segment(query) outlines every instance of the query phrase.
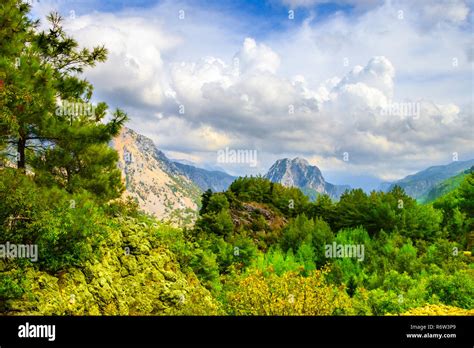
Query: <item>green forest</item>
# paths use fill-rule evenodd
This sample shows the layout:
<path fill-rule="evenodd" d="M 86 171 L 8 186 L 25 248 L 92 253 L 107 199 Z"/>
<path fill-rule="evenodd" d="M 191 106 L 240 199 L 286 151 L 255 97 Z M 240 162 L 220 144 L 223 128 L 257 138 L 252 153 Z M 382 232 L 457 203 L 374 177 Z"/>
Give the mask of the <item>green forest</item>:
<path fill-rule="evenodd" d="M 122 198 L 124 187 L 117 164 L 118 154 L 107 145 L 120 131 L 129 117 L 122 109 L 110 111 L 105 103 L 98 103 L 92 111 L 84 106 L 81 112 L 72 112 L 57 105 L 90 105 L 94 89 L 82 73 L 107 59 L 107 47 L 83 48 L 63 30 L 61 17 L 54 13 L 47 18 L 48 30 L 39 30 L 39 22 L 30 18 L 28 5 L 18 0 L 3 0 L 0 8 L 0 244 L 38 245 L 38 261 L 25 258 L 0 258 L 0 314 L 5 315 L 443 315 L 474 315 L 474 173 L 472 169 L 457 179 L 458 184 L 441 187 L 439 197 L 430 197 L 423 204 L 410 197 L 398 186 L 387 192 L 366 193 L 360 189 L 347 190 L 337 202 L 323 194 L 312 201 L 297 188 L 288 188 L 260 177 L 240 177 L 224 192 L 207 191 L 202 194 L 199 215 L 194 225 L 180 228 L 145 214 L 133 200 Z M 359 257 L 346 254 L 357 247 Z"/>

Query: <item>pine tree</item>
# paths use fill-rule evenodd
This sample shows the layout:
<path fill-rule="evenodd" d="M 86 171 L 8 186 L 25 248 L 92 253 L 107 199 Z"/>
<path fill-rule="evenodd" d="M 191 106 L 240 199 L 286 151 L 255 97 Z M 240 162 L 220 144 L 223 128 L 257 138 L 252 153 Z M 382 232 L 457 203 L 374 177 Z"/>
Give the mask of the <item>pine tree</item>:
<path fill-rule="evenodd" d="M 1 114 L 0 131 L 3 147 L 9 157 L 17 156 L 17 168 L 24 172 L 27 168 L 33 170 L 37 182 L 48 185 L 59 185 L 71 193 L 83 190 L 89 191 L 104 199 L 116 198 L 123 190 L 120 173 L 116 165 L 118 158 L 116 152 L 108 147 L 108 143 L 117 135 L 127 118 L 126 114 L 120 110 L 116 110 L 110 117 L 110 122 L 104 123 L 107 112 L 107 106 L 104 102 L 93 106 L 91 102 L 93 86 L 80 75 L 85 68 L 94 66 L 99 62 L 105 61 L 107 54 L 105 47 L 99 46 L 92 49 L 80 48 L 77 42 L 66 34 L 62 27 L 62 18 L 55 12 L 47 17 L 51 28 L 46 32 L 36 31 L 37 22 L 31 22 L 27 16 L 30 7 L 18 0 L 8 0 L 0 6 L 0 36 L 2 40 L 0 66 L 0 108 Z"/>
<path fill-rule="evenodd" d="M 205 214 L 207 211 L 208 206 L 211 196 L 212 198 L 212 194 L 213 194 L 211 189 L 208 189 L 202 194 L 201 199 L 201 203 L 202 205 L 200 210 L 199 213 L 201 215 Z"/>
<path fill-rule="evenodd" d="M 15 153 L 9 152 L 10 160 L 16 159 L 18 168 L 24 171 L 27 163 L 26 155 L 28 150 L 38 145 L 33 142 L 41 139 L 41 126 L 50 122 L 52 115 L 50 111 L 54 106 L 54 91 L 52 87 L 52 69 L 44 65 L 39 57 L 37 48 L 35 44 L 35 29 L 38 23 L 28 19 L 27 15 L 30 7 L 18 0 L 5 0 L 0 7 L 0 66 L 1 94 L 0 107 L 1 115 L 0 122 L 1 140 L 3 144 L 16 149 Z"/>

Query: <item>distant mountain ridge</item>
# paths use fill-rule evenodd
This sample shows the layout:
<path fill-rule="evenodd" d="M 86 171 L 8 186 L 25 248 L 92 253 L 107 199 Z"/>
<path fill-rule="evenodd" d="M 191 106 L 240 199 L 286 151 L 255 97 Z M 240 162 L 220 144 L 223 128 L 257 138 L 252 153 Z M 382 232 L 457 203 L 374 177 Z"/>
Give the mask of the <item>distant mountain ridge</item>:
<path fill-rule="evenodd" d="M 176 160 L 171 160 L 161 151 L 157 148 L 151 139 L 139 134 L 128 128 L 124 128 L 118 136 L 110 144 L 119 153 L 119 160 L 118 165 L 122 172 L 126 187 L 126 194 L 136 199 L 143 210 L 162 219 L 193 220 L 200 205 L 200 197 L 203 191 L 210 189 L 214 192 L 225 191 L 236 178 L 222 171 L 204 169 Z M 325 180 L 320 169 L 301 157 L 291 159 L 287 158 L 277 160 L 270 168 L 264 177 L 271 181 L 289 187 L 297 187 L 313 201 L 320 194 L 326 194 L 335 199 L 339 199 L 344 191 L 352 188 L 348 185 L 334 185 Z M 462 173 L 474 165 L 474 159 L 466 161 L 458 161 L 445 165 L 431 167 L 392 183 L 382 183 L 380 189 L 384 191 L 389 191 L 396 185 L 401 186 L 407 194 L 421 202 L 430 201 L 460 182 L 460 179 L 442 183 L 448 179 Z"/>
<path fill-rule="evenodd" d="M 293 159 L 286 158 L 278 160 L 273 164 L 264 177 L 275 183 L 280 183 L 285 186 L 290 187 L 298 187 L 307 195 L 314 200 L 318 194 L 327 194 L 332 198 L 338 199 L 345 190 L 351 187 L 347 185 L 336 185 L 326 182 L 320 170 L 317 166 L 310 165 L 306 159 L 297 157 Z"/>
<path fill-rule="evenodd" d="M 459 187 L 466 177 L 470 173 L 474 171 L 474 166 L 470 168 L 437 184 L 426 194 L 420 197 L 419 201 L 423 203 L 429 203 L 444 195 L 449 193 Z"/>
<path fill-rule="evenodd" d="M 438 184 L 465 171 L 474 165 L 474 159 L 463 161 L 457 161 L 444 165 L 433 166 L 406 177 L 402 179 L 385 186 L 387 191 L 391 190 L 396 185 L 402 187 L 408 195 L 416 199 L 423 200 L 423 196 L 425 196 Z"/>
<path fill-rule="evenodd" d="M 236 177 L 220 171 L 212 171 L 196 167 L 188 164 L 184 164 L 179 162 L 174 162 L 175 167 L 184 175 L 192 181 L 203 191 L 210 189 L 214 192 L 218 192 L 225 191 L 236 178 Z"/>

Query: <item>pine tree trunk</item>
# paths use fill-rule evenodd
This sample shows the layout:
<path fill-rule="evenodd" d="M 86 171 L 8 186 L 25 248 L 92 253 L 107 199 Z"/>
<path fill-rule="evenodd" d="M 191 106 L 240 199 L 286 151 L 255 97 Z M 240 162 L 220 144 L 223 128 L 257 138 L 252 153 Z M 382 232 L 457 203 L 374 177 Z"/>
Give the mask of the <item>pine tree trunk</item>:
<path fill-rule="evenodd" d="M 25 149 L 26 151 L 26 138 L 27 137 L 20 133 L 20 137 L 18 141 L 17 150 L 18 154 L 17 163 L 17 168 L 22 170 L 23 171 L 25 170 L 26 166 Z"/>

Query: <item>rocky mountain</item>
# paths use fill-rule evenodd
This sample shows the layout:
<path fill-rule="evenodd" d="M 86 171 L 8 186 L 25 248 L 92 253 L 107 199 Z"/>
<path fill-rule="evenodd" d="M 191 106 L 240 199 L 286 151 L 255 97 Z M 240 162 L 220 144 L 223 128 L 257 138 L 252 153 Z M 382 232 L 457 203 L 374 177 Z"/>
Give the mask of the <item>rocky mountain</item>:
<path fill-rule="evenodd" d="M 136 199 L 141 209 L 161 219 L 169 220 L 179 224 L 192 222 L 196 216 L 200 202 L 200 197 L 203 191 L 210 189 L 215 192 L 226 190 L 235 178 L 223 172 L 208 170 L 170 160 L 163 152 L 156 148 L 152 140 L 128 128 L 123 128 L 120 134 L 112 141 L 111 145 L 119 154 L 119 164 L 126 187 L 125 195 Z"/>
<path fill-rule="evenodd" d="M 310 165 L 307 160 L 298 157 L 291 160 L 287 158 L 278 160 L 275 162 L 264 177 L 273 182 L 276 182 L 288 187 L 298 187 L 307 195 L 312 199 L 316 198 L 318 194 L 327 194 L 332 198 L 338 199 L 345 190 L 351 187 L 347 185 L 336 185 L 326 182 L 320 170 L 317 166 Z"/>
<path fill-rule="evenodd" d="M 189 164 L 185 164 L 178 162 L 174 162 L 174 164 L 179 171 L 193 182 L 203 191 L 210 189 L 214 192 L 225 191 L 236 178 L 226 173 L 219 171 L 211 171 L 193 166 Z"/>
<path fill-rule="evenodd" d="M 128 128 L 123 128 L 120 134 L 113 140 L 111 146 L 119 153 L 119 167 L 122 171 L 126 187 L 125 195 L 132 197 L 137 200 L 140 207 L 145 211 L 161 219 L 170 220 L 178 223 L 188 219 L 192 221 L 197 211 L 201 192 L 200 188 L 178 170 L 174 163 L 167 158 L 164 153 L 157 149 L 152 140 L 135 132 Z"/>
<path fill-rule="evenodd" d="M 438 184 L 449 178 L 457 175 L 465 171 L 474 165 L 474 159 L 464 161 L 455 161 L 446 165 L 433 166 L 397 181 L 393 183 L 388 187 L 388 191 L 392 189 L 396 185 L 397 185 L 403 188 L 407 194 L 416 199 L 422 199 L 422 197 L 426 195 Z"/>

